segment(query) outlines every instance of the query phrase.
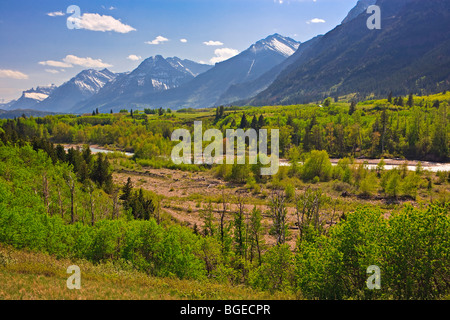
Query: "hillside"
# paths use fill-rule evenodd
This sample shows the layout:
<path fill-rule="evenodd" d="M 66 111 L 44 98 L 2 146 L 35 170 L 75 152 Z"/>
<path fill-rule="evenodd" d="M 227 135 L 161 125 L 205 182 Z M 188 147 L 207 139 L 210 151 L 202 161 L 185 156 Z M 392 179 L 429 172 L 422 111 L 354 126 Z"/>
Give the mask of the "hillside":
<path fill-rule="evenodd" d="M 155 281 L 163 287 L 155 292 L 165 298 L 191 298 L 276 297 L 310 299 L 446 299 L 450 293 L 447 284 L 449 259 L 448 250 L 450 176 L 446 165 L 415 161 L 390 161 L 386 158 L 448 156 L 449 149 L 447 109 L 450 93 L 428 96 L 372 100 L 357 103 L 324 101 L 323 106 L 312 104 L 302 105 L 180 110 L 176 112 L 165 109 L 77 116 L 68 115 L 0 120 L 0 243 L 12 254 L 0 252 L 0 273 L 18 281 L 2 283 L 0 293 L 12 297 L 33 298 L 63 296 L 69 298 L 95 298 L 116 297 L 119 288 L 131 297 L 156 298 L 152 293 L 146 294 L 139 287 L 152 287 Z M 273 176 L 261 176 L 261 163 L 201 165 L 173 163 L 169 155 L 175 143 L 169 139 L 174 128 L 191 128 L 195 120 L 203 121 L 204 128 L 215 128 L 223 132 L 231 127 L 280 129 L 280 161 L 278 171 Z M 86 290 L 70 296 L 58 288 L 46 287 L 62 281 L 64 269 L 53 258 L 87 267 Z M 375 292 L 366 288 L 366 266 L 375 264 L 383 270 L 383 287 Z M 117 152 L 104 153 L 101 149 L 133 152 L 130 156 Z M 127 275 L 126 279 L 116 279 L 116 274 Z M 37 259 L 23 250 L 33 250 Z"/>
<path fill-rule="evenodd" d="M 220 101 L 219 97 L 232 85 L 254 80 L 277 65 L 281 63 L 294 53 L 300 44 L 289 37 L 284 37 L 278 34 L 274 34 L 251 45 L 250 47 L 239 54 L 225 61 L 218 63 L 212 68 L 196 77 L 192 80 L 177 88 L 156 94 L 149 94 L 135 101 L 138 105 L 154 107 L 162 106 L 177 109 L 187 107 L 192 107 L 196 108 L 205 107 L 209 107 L 217 105 Z"/>
<path fill-rule="evenodd" d="M 355 93 L 361 98 L 372 95 L 385 96 L 392 91 L 394 95 L 413 93 L 422 94 L 439 92 L 449 88 L 450 82 L 450 3 L 444 0 L 428 1 L 409 0 L 395 1 L 379 0 L 377 3 L 382 9 L 382 30 L 368 30 L 366 26 L 368 15 L 364 13 L 327 33 L 316 45 L 312 47 L 280 74 L 278 78 L 264 91 L 248 102 L 253 105 L 276 104 L 290 104 L 321 100 L 328 96 L 342 96 Z"/>

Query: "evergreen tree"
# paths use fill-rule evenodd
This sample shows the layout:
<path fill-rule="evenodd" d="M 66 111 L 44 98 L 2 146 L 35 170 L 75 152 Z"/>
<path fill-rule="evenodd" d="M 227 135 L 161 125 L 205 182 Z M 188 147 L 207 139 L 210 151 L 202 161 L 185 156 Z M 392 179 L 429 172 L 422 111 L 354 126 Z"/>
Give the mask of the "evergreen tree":
<path fill-rule="evenodd" d="M 265 120 L 262 114 L 259 116 L 258 123 L 258 129 L 260 129 L 265 126 Z"/>
<path fill-rule="evenodd" d="M 256 115 L 254 115 L 254 118 L 253 116 L 252 121 L 250 127 L 253 129 L 258 130 L 258 121 Z"/>
<path fill-rule="evenodd" d="M 413 94 L 411 93 L 408 98 L 408 100 L 407 105 L 411 108 L 413 107 L 414 103 Z"/>
<path fill-rule="evenodd" d="M 353 115 L 353 114 L 356 110 L 356 103 L 355 101 L 351 101 L 351 104 L 349 110 L 349 115 Z"/>
<path fill-rule="evenodd" d="M 95 162 L 94 163 L 93 169 L 91 175 L 91 180 L 95 182 L 101 187 L 111 187 L 112 181 L 112 176 L 110 172 L 109 171 L 109 162 L 106 156 L 105 156 L 101 153 L 99 153 Z"/>
<path fill-rule="evenodd" d="M 248 123 L 247 119 L 245 115 L 245 113 L 243 113 L 240 124 L 240 128 L 243 129 L 247 128 L 248 127 Z"/>
<path fill-rule="evenodd" d="M 56 155 L 58 159 L 62 162 L 65 162 L 66 160 L 66 153 L 64 147 L 62 145 L 58 144 L 56 147 Z"/>
<path fill-rule="evenodd" d="M 286 125 L 288 126 L 292 126 L 294 125 L 293 120 L 293 118 L 291 114 L 289 114 L 287 118 L 287 120 Z"/>
<path fill-rule="evenodd" d="M 129 208 L 130 201 L 132 196 L 132 193 L 133 185 L 130 177 L 128 177 L 127 182 L 123 187 L 122 189 L 122 193 L 119 198 L 119 199 L 123 201 L 123 205 L 126 210 Z"/>

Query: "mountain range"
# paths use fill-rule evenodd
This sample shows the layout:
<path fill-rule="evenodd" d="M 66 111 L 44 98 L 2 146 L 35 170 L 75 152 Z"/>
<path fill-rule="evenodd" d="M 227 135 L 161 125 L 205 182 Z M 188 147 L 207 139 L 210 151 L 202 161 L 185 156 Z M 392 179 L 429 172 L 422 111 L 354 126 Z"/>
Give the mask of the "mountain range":
<path fill-rule="evenodd" d="M 364 11 L 327 33 L 314 45 L 309 48 L 293 63 L 280 74 L 270 86 L 255 97 L 245 101 L 244 104 L 259 105 L 271 104 L 276 105 L 295 104 L 321 100 L 329 96 L 335 97 L 356 94 L 362 99 L 369 96 L 387 96 L 391 91 L 394 95 L 419 94 L 427 94 L 448 90 L 450 83 L 450 1 L 444 0 L 423 1 L 419 0 L 378 0 L 376 4 L 381 8 L 381 30 L 369 30 L 366 26 L 366 20 L 371 16 Z"/>
<path fill-rule="evenodd" d="M 165 59 L 160 55 L 144 60 L 136 69 L 129 73 L 120 74 L 114 79 L 106 84 L 96 95 L 77 104 L 72 109 L 72 111 L 82 113 L 98 108 L 103 112 L 112 109 L 116 110 L 127 104 L 134 102 L 143 96 L 149 94 L 153 94 L 175 88 L 193 79 L 200 73 L 207 71 L 212 66 L 198 63 L 187 60 L 182 60 L 176 57 Z"/>
<path fill-rule="evenodd" d="M 150 93 L 135 102 L 142 106 L 153 106 L 151 107 L 163 106 L 172 108 L 195 107 L 210 107 L 216 105 L 221 102 L 219 98 L 232 85 L 253 80 L 257 78 L 272 68 L 285 60 L 297 50 L 300 44 L 291 38 L 285 37 L 278 34 L 274 34 L 251 45 L 248 49 L 233 57 L 223 62 L 216 63 L 214 67 L 207 71 L 199 75 L 192 80 L 172 90 L 164 91 L 156 94 Z"/>
<path fill-rule="evenodd" d="M 54 84 L 47 86 L 38 86 L 35 90 L 35 88 L 28 89 L 30 90 L 23 91 L 21 96 L 19 99 L 12 101 L 7 104 L 0 105 L 0 108 L 7 110 L 20 109 L 26 109 L 30 107 L 34 107 L 41 102 L 49 97 L 49 95 L 57 88 Z"/>
<path fill-rule="evenodd" d="M 114 75 L 110 70 L 85 70 L 61 86 L 39 87 L 25 91 L 18 100 L 0 105 L 0 109 L 30 109 L 55 112 L 86 113 L 98 108 L 102 112 L 127 108 L 169 107 L 173 109 L 188 107 L 208 107 L 233 104 L 244 105 L 278 105 L 304 103 L 321 100 L 329 96 L 336 97 L 350 95 L 360 98 L 371 96 L 403 95 L 411 93 L 425 94 L 448 90 L 450 86 L 450 0 L 423 1 L 419 0 L 359 0 L 340 25 L 327 33 L 301 43 L 278 34 L 271 35 L 255 43 L 237 55 L 213 66 L 173 57 L 165 58 L 159 55 L 146 59 L 133 71 Z M 374 3 L 381 8 L 381 30 L 369 30 L 365 24 L 370 15 L 365 10 Z"/>

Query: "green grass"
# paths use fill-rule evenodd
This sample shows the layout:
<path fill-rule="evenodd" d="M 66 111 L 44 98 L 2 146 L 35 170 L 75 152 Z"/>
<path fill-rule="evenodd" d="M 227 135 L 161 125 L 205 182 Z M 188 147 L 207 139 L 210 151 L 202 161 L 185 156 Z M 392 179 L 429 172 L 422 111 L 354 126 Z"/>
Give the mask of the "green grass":
<path fill-rule="evenodd" d="M 19 250 L 0 244 L 0 296 L 0 300 L 180 300 L 184 299 L 193 300 L 239 300 L 296 299 L 293 295 L 278 293 L 272 295 L 267 292 L 260 292 L 241 286 L 232 286 L 204 281 L 183 280 L 172 278 L 160 278 L 148 276 L 143 273 L 132 270 L 126 270 L 110 263 L 97 265 L 81 260 L 57 259 L 49 255 L 25 250 Z M 81 290 L 69 290 L 65 284 L 70 275 L 66 273 L 67 267 L 74 264 L 81 268 Z"/>

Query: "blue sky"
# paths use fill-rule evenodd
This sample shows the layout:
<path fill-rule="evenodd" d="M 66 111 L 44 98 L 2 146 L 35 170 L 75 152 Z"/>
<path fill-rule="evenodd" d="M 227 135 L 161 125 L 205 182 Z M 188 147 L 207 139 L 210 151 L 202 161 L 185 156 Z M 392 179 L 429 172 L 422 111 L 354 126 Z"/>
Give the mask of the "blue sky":
<path fill-rule="evenodd" d="M 168 57 L 176 56 L 204 63 L 214 63 L 246 49 L 253 43 L 270 35 L 276 33 L 304 42 L 319 34 L 324 34 L 340 23 L 358 0 L 119 0 L 115 1 L 87 0 L 76 1 L 54 0 L 0 0 L 0 102 L 18 98 L 23 90 L 40 85 L 56 84 L 60 85 L 84 69 L 108 67 L 113 72 L 132 71 L 143 59 L 159 54 Z M 72 14 L 66 12 L 69 5 L 77 5 L 80 9 L 80 18 L 74 21 Z M 78 23 L 79 29 L 68 29 L 67 19 Z"/>

